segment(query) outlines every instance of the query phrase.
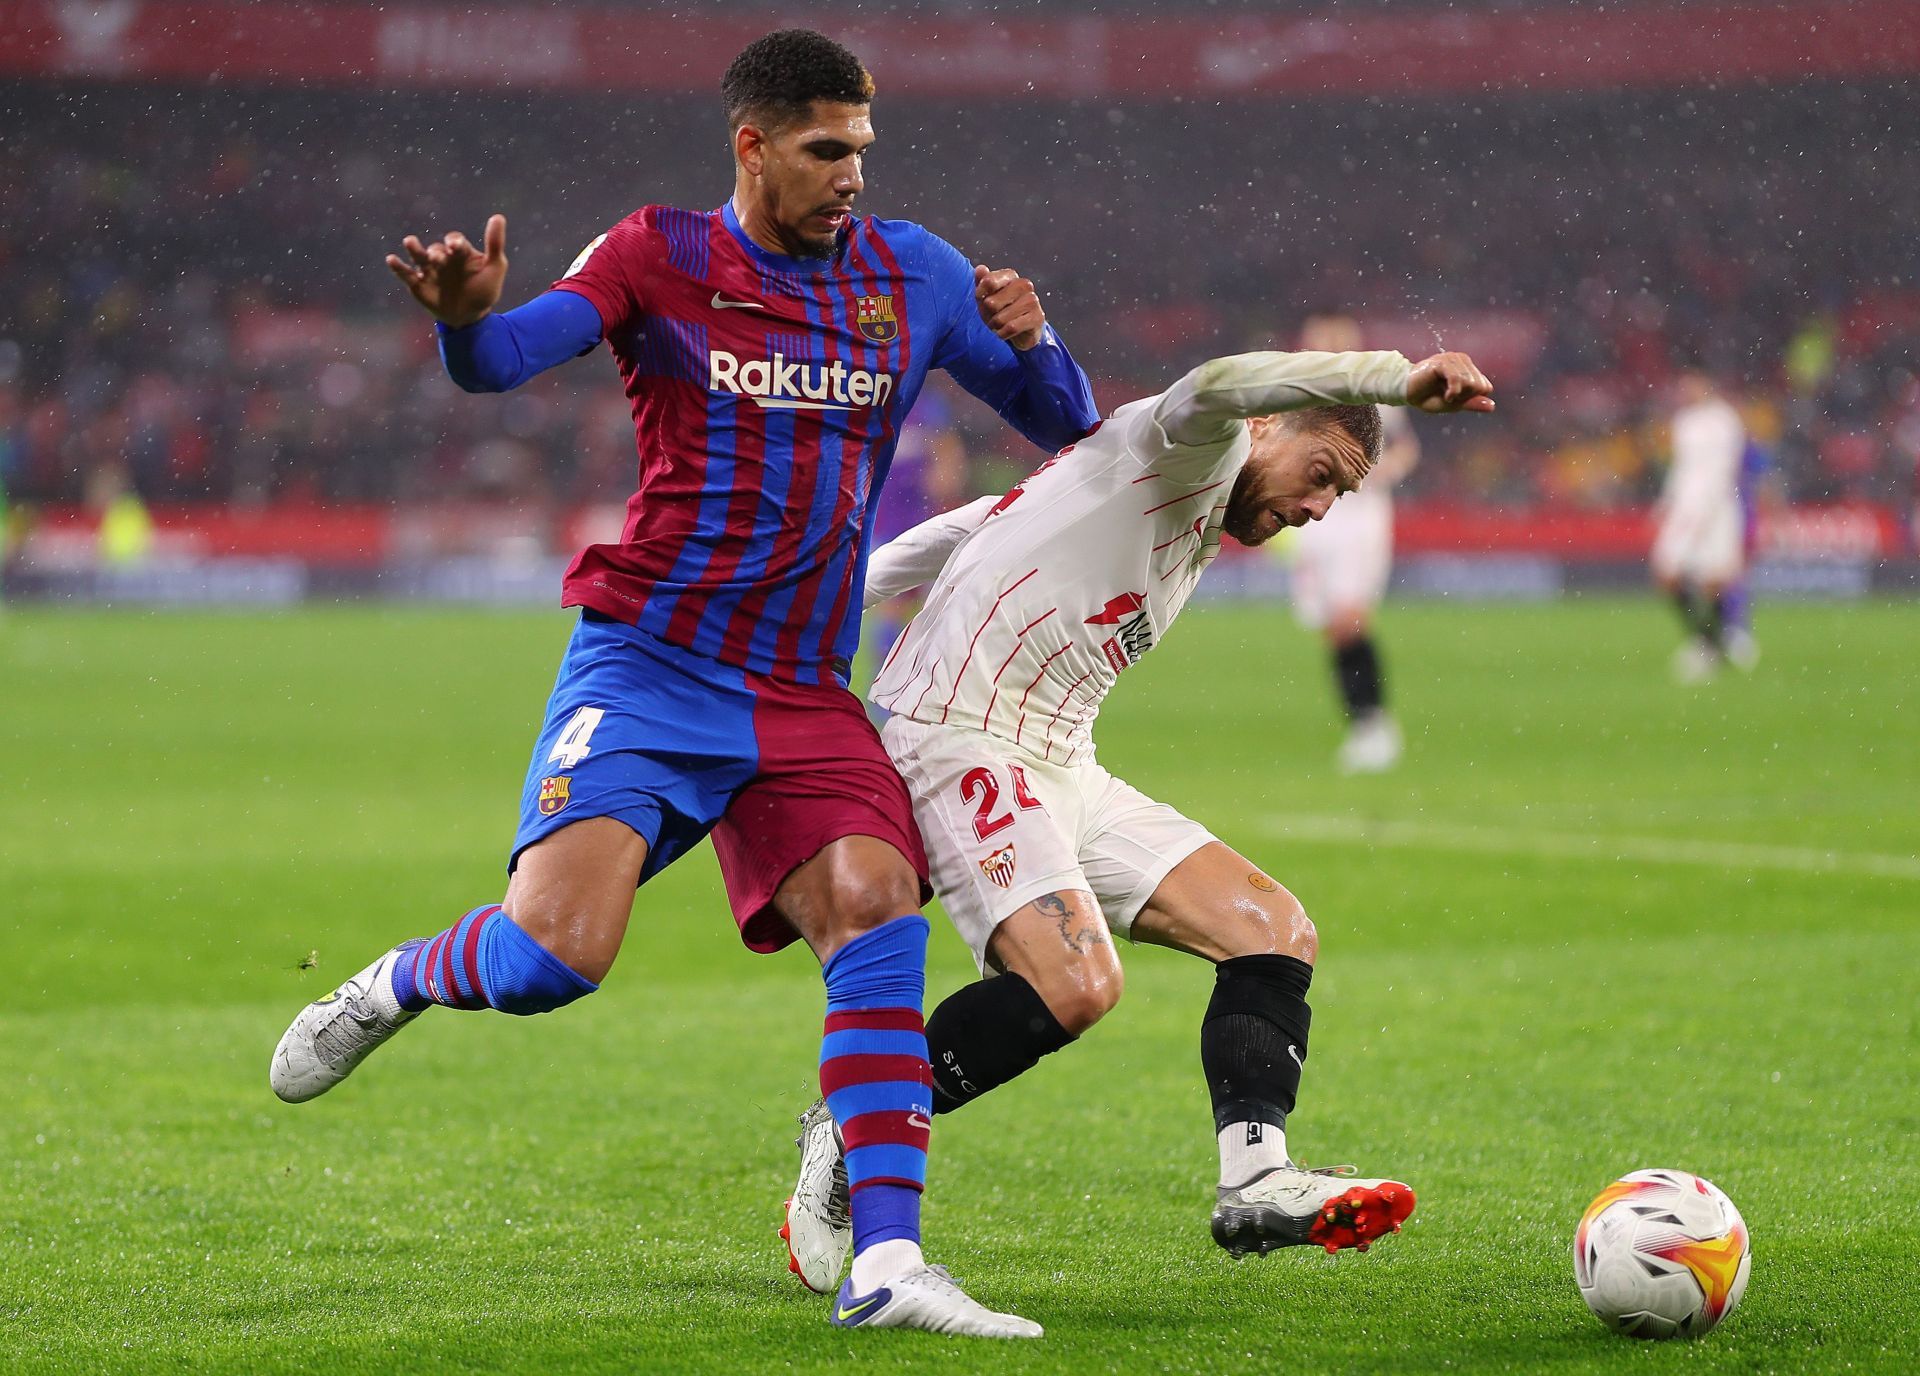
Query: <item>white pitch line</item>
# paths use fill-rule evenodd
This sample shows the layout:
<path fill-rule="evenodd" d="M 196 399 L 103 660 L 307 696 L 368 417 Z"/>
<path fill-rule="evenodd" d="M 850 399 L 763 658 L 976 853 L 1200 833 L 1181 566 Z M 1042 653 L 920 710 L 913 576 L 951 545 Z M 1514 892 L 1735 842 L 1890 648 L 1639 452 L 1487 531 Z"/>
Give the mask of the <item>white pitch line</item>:
<path fill-rule="evenodd" d="M 1815 874 L 1843 874 L 1920 881 L 1920 856 L 1834 851 L 1817 848 L 1703 841 L 1645 836 L 1544 832 L 1518 828 L 1498 830 L 1438 823 L 1307 814 L 1277 814 L 1259 818 L 1258 825 L 1271 836 L 1357 846 L 1464 851 L 1484 854 L 1595 861 L 1688 865 L 1736 870 L 1759 869 Z"/>

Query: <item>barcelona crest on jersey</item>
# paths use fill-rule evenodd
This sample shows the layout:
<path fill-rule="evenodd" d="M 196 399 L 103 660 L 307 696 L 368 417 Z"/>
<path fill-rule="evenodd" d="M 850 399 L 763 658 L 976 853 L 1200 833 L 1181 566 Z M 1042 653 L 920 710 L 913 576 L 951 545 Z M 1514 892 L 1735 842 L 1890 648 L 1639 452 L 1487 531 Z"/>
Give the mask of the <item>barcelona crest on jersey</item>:
<path fill-rule="evenodd" d="M 541 816 L 554 816 L 570 802 L 570 776 L 562 776 L 542 778 L 537 806 Z"/>
<path fill-rule="evenodd" d="M 861 296 L 856 298 L 858 327 L 861 334 L 873 344 L 889 344 L 897 337 L 899 328 L 895 312 L 895 301 L 892 295 L 879 296 Z"/>

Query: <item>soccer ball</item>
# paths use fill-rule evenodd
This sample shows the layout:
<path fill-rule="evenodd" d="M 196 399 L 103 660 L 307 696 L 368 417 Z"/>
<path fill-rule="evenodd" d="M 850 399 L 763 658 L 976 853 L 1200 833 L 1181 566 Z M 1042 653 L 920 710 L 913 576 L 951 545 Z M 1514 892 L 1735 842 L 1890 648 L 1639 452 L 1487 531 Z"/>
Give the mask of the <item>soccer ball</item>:
<path fill-rule="evenodd" d="M 1748 1283 L 1750 1263 L 1749 1239 L 1743 1219 L 1729 1198 L 1709 1181 L 1679 1170 L 1655 1169 L 1632 1172 L 1607 1187 L 1588 1206 L 1577 1227 L 1573 1247 L 1576 1282 L 1587 1305 L 1600 1320 L 1615 1331 L 1641 1338 L 1694 1337 L 1708 1332 L 1737 1307 Z"/>

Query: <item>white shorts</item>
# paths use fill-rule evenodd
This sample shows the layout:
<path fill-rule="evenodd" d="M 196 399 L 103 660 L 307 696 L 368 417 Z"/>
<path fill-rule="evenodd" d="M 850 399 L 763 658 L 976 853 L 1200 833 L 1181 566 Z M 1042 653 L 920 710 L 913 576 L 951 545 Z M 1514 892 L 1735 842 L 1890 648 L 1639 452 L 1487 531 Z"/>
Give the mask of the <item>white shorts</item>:
<path fill-rule="evenodd" d="M 1743 564 L 1743 513 L 1737 501 L 1727 501 L 1702 510 L 1670 512 L 1663 520 L 1652 548 L 1651 561 L 1655 574 L 1663 578 L 1718 583 L 1729 583 L 1739 575 Z"/>
<path fill-rule="evenodd" d="M 1386 492 L 1370 493 L 1363 489 L 1336 499 L 1324 520 L 1301 527 L 1295 538 L 1295 555 L 1291 576 L 1296 618 L 1309 629 L 1322 630 L 1337 611 L 1372 612 L 1383 600 L 1392 567 L 1392 500 Z"/>
<path fill-rule="evenodd" d="M 988 942 L 1000 923 L 1039 897 L 1062 890 L 1085 890 L 1093 895 L 1112 931 L 1125 936 L 1139 912 L 1173 867 L 1215 839 L 1206 829 L 1126 784 L 1092 761 L 1070 766 L 1043 761 L 995 737 L 965 728 L 929 725 L 896 715 L 883 726 L 881 739 L 908 786 L 929 859 L 932 882 L 948 915 L 984 972 Z"/>

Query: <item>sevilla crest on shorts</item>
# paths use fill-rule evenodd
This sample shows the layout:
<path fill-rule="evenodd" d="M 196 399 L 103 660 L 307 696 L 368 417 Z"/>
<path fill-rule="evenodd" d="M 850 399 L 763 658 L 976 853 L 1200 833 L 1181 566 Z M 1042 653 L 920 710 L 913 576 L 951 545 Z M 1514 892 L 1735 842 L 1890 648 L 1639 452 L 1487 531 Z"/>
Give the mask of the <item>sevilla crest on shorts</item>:
<path fill-rule="evenodd" d="M 1003 889 L 1010 888 L 1015 872 L 1016 861 L 1014 845 L 1010 843 L 987 856 L 979 862 L 982 871 L 988 879 Z"/>
<path fill-rule="evenodd" d="M 538 800 L 538 811 L 543 816 L 553 816 L 562 810 L 570 800 L 570 776 L 561 776 L 542 778 Z"/>
<path fill-rule="evenodd" d="M 867 340 L 876 344 L 886 344 L 896 340 L 899 328 L 895 310 L 895 298 L 891 295 L 879 296 L 860 296 L 856 298 L 858 330 Z"/>

